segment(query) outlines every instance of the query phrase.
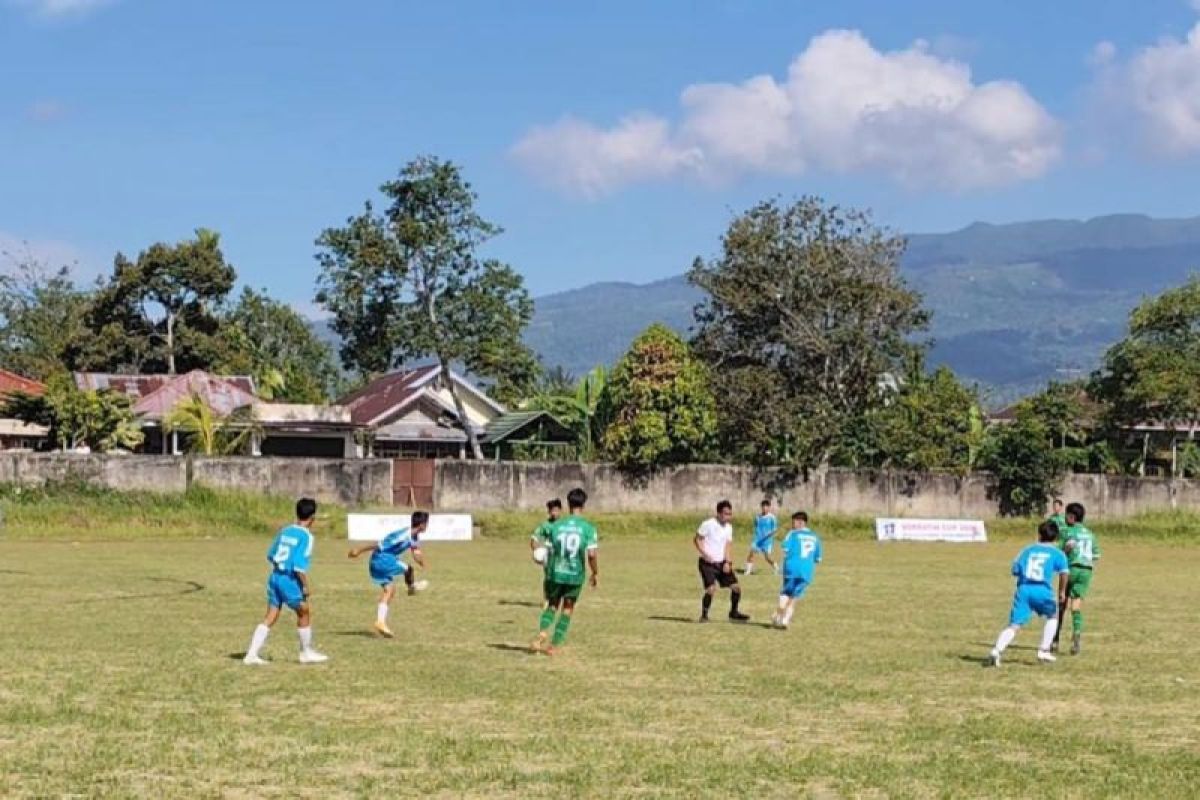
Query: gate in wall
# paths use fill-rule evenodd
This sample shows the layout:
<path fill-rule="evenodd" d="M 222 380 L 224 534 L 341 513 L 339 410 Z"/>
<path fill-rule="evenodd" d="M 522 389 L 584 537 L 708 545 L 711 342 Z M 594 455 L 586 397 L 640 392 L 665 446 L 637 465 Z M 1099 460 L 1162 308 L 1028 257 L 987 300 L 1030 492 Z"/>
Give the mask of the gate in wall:
<path fill-rule="evenodd" d="M 434 478 L 435 472 L 433 459 L 393 459 L 392 501 L 394 506 L 431 510 L 433 503 Z"/>

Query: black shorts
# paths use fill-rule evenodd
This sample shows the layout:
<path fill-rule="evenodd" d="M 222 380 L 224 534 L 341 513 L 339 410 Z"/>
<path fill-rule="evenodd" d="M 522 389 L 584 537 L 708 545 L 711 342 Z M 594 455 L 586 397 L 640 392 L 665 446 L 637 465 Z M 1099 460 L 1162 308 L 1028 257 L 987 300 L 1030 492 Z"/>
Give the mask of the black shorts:
<path fill-rule="evenodd" d="M 734 586 L 738 583 L 736 575 L 731 567 L 727 572 L 723 567 L 730 562 L 719 564 L 714 564 L 700 557 L 698 564 L 701 577 L 705 590 L 716 584 L 723 588 Z"/>

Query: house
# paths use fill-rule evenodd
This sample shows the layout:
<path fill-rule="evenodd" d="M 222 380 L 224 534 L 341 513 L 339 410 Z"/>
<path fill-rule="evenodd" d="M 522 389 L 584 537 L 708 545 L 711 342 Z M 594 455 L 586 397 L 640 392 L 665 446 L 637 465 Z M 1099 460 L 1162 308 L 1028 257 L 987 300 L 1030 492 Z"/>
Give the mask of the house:
<path fill-rule="evenodd" d="M 99 373 L 75 373 L 75 385 L 82 390 L 105 390 L 119 392 L 129 397 L 145 437 L 141 450 L 147 453 L 178 454 L 182 451 L 181 433 L 169 430 L 165 421 L 178 404 L 194 395 L 200 397 L 221 418 L 241 411 L 244 418 L 242 426 L 250 432 L 246 449 L 250 455 L 263 455 L 352 458 L 359 455 L 354 426 L 348 409 L 337 406 L 318 406 L 269 402 L 258 399 L 253 378 L 246 376 L 214 376 L 199 369 L 183 375 L 118 375 Z"/>
<path fill-rule="evenodd" d="M 467 456 L 467 438 L 448 387 L 438 366 L 430 365 L 385 375 L 340 399 L 337 404 L 350 408 L 352 422 L 366 430 L 369 442 L 367 455 L 388 458 L 463 458 Z M 465 409 L 466 421 L 482 442 L 488 424 L 505 414 L 505 408 L 457 373 L 451 372 L 451 378 Z"/>
<path fill-rule="evenodd" d="M 37 449 L 44 445 L 49 432 L 46 427 L 27 423 L 16 419 L 0 419 L 0 450 L 24 450 Z M 13 393 L 21 393 L 33 396 L 41 396 L 46 390 L 45 385 L 0 368 L 0 401 Z"/>
<path fill-rule="evenodd" d="M 486 455 L 497 460 L 523 460 L 527 459 L 564 460 L 573 460 L 578 457 L 576 435 L 553 415 L 543 410 L 509 412 L 492 420 L 486 427 L 481 441 Z"/>

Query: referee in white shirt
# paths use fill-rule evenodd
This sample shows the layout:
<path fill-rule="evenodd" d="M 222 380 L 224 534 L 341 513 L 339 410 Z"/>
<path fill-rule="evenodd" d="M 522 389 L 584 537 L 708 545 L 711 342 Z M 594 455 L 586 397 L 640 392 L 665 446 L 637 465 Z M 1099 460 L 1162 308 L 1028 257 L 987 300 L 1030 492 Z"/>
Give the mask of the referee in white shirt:
<path fill-rule="evenodd" d="M 738 610 L 741 592 L 731 561 L 731 552 L 733 535 L 731 522 L 733 514 L 731 502 L 723 500 L 716 505 L 716 516 L 707 520 L 699 527 L 693 542 L 699 554 L 699 570 L 704 588 L 701 616 L 698 621 L 702 623 L 709 622 L 709 612 L 717 586 L 731 589 L 729 620 L 745 622 L 749 617 Z"/>

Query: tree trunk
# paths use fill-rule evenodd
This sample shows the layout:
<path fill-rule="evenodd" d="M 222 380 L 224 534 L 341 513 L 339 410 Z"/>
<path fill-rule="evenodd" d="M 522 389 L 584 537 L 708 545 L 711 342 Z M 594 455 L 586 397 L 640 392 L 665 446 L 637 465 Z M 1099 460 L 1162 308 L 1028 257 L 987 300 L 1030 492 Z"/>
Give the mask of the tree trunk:
<path fill-rule="evenodd" d="M 460 397 L 447 360 L 439 355 L 439 363 L 442 377 L 453 400 L 460 422 L 467 437 L 467 441 L 474 459 L 482 461 L 484 457 L 479 442 L 462 401 Z"/>
<path fill-rule="evenodd" d="M 174 344 L 174 327 L 175 317 L 174 312 L 168 311 L 166 317 L 167 332 L 166 336 L 168 371 L 168 375 L 176 375 L 176 370 Z"/>

